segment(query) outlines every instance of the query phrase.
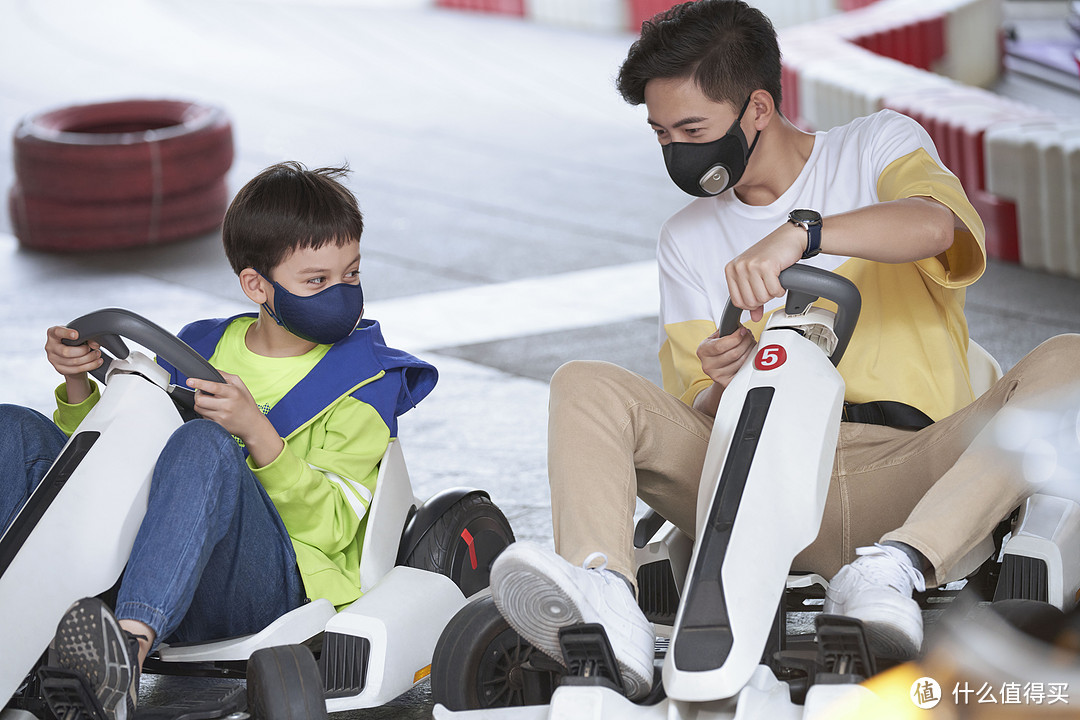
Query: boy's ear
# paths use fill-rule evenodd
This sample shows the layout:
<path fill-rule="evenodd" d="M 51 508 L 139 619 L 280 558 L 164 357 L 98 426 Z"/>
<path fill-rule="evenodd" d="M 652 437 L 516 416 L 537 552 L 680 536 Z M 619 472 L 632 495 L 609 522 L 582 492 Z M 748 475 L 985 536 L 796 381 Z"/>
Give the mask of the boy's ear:
<path fill-rule="evenodd" d="M 259 305 L 265 303 L 268 299 L 266 288 L 266 281 L 257 271 L 249 267 L 243 269 L 239 275 L 240 285 L 246 296 L 253 302 Z"/>

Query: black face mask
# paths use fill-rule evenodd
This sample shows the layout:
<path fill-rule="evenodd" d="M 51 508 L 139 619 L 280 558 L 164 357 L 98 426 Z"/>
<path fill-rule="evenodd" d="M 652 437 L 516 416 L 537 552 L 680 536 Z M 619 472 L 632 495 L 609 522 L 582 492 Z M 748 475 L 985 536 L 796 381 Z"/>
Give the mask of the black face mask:
<path fill-rule="evenodd" d="M 740 126 L 740 122 L 750 102 L 748 97 L 737 117 L 724 136 L 714 141 L 703 143 L 672 142 L 662 146 L 663 157 L 670 177 L 680 189 L 691 195 L 699 197 L 710 197 L 720 194 L 735 185 L 740 179 L 746 168 L 747 163 L 760 135 L 760 130 L 755 136 L 753 143 L 748 146 L 746 138 Z"/>

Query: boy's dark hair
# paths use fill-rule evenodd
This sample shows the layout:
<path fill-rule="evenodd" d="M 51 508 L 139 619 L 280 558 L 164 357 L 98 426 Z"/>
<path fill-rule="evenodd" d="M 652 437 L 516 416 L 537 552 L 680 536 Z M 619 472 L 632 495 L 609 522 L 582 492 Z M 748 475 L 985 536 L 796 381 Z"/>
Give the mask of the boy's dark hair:
<path fill-rule="evenodd" d="M 339 180 L 349 172 L 347 166 L 309 170 L 298 162 L 288 161 L 268 167 L 242 187 L 229 206 L 223 221 L 223 242 L 226 255 L 237 276 L 244 268 L 252 267 L 266 276 L 292 252 L 304 248 L 317 249 L 331 242 L 341 245 L 359 239 L 363 230 L 363 218 L 355 197 Z"/>
<path fill-rule="evenodd" d="M 738 108 L 754 90 L 763 89 L 770 93 L 778 111 L 781 103 L 781 58 L 775 30 L 766 14 L 740 0 L 699 0 L 683 3 L 657 15 L 643 23 L 640 37 L 631 47 L 618 75 L 616 87 L 626 102 L 637 106 L 645 102 L 645 84 L 653 78 L 691 78 L 706 97 L 716 102 L 727 102 Z"/>

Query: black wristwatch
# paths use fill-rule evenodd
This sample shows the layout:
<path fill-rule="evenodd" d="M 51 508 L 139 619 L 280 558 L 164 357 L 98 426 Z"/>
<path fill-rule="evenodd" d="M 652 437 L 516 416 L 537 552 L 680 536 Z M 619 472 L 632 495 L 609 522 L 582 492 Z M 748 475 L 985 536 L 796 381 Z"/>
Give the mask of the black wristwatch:
<path fill-rule="evenodd" d="M 807 245 L 802 257 L 806 260 L 820 254 L 822 218 L 819 212 L 808 209 L 795 209 L 789 215 L 789 222 L 806 230 L 807 234 Z"/>

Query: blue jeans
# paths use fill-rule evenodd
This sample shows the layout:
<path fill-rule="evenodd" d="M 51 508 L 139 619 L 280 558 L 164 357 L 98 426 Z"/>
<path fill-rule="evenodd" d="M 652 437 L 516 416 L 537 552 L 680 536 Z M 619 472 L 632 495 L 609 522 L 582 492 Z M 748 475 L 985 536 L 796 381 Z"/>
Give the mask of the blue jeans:
<path fill-rule="evenodd" d="M 290 538 L 275 507 L 245 461 L 237 443 L 227 431 L 207 419 L 187 422 L 175 431 L 160 454 L 153 475 L 146 512 L 121 582 L 115 613 L 119 619 L 139 620 L 154 629 L 158 641 L 187 642 L 202 641 L 254 633 L 306 600 Z M 32 409 L 0 404 L 0 516 L 6 529 L 58 455 L 67 439 L 52 421 Z"/>

